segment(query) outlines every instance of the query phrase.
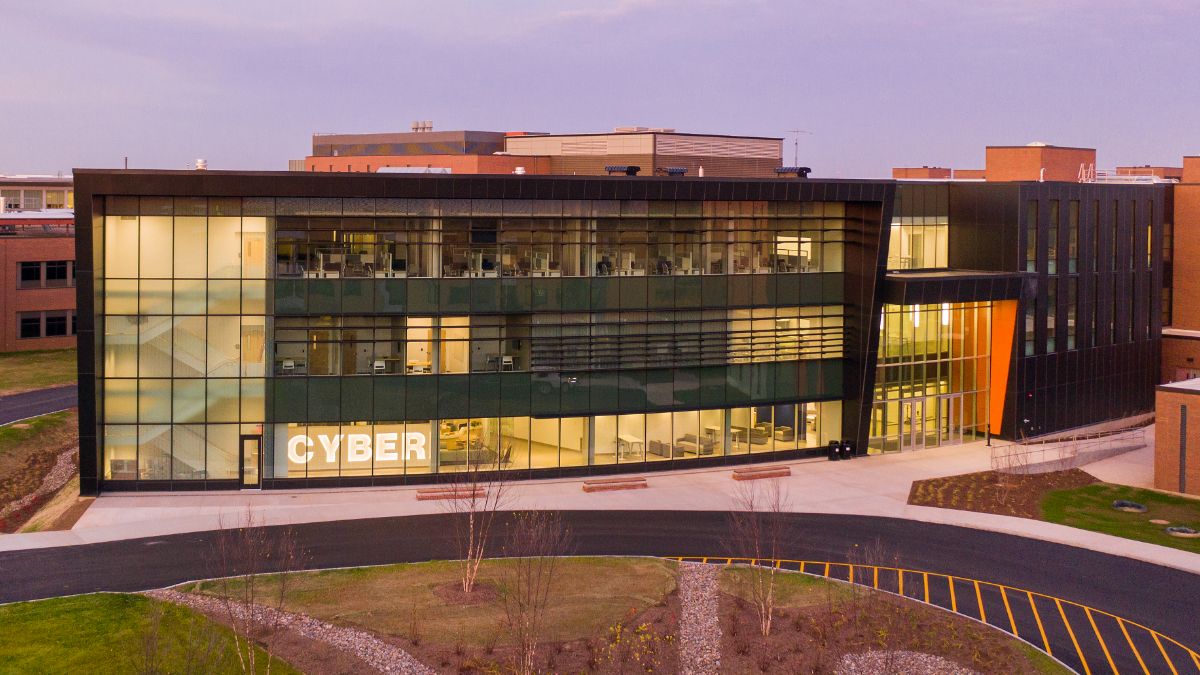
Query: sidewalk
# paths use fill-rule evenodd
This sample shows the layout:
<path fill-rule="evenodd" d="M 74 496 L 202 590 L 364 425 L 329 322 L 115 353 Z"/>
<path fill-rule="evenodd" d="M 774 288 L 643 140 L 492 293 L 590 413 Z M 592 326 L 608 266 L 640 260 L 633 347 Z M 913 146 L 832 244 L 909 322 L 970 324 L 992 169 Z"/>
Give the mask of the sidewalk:
<path fill-rule="evenodd" d="M 906 504 L 912 481 L 990 469 L 990 449 L 980 443 L 844 461 L 808 460 L 789 462 L 793 475 L 784 479 L 789 511 L 880 516 L 975 528 L 1046 540 L 1146 561 L 1200 574 L 1200 555 L 1035 520 Z M 268 525 L 360 519 L 445 512 L 445 503 L 417 500 L 414 493 L 423 486 L 326 490 L 248 491 L 237 493 L 108 494 L 97 499 L 71 531 L 0 536 L 0 551 L 90 543 L 209 530 L 239 524 L 250 507 L 257 522 Z M 745 484 L 731 480 L 730 467 L 646 474 L 650 488 L 641 490 L 583 493 L 580 478 L 509 483 L 507 507 L 511 509 L 617 510 L 727 510 L 735 507 L 738 487 Z M 1143 477 L 1136 457 L 1123 456 L 1102 461 L 1107 479 Z"/>

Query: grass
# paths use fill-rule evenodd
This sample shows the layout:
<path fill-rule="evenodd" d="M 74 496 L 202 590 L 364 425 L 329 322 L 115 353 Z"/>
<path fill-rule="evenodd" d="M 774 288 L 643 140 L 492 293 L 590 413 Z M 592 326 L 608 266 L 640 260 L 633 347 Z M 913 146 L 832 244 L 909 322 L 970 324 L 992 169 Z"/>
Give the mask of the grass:
<path fill-rule="evenodd" d="M 53 441 L 66 440 L 73 433 L 77 433 L 77 417 L 74 412 L 67 410 L 40 416 L 17 423 L 0 427 L 0 457 L 20 447 L 34 444 L 45 445 L 47 440 Z M 4 467 L 0 464 L 0 477 Z"/>
<path fill-rule="evenodd" d="M 1164 526 L 1150 524 L 1149 519 L 1160 519 L 1170 521 L 1171 525 L 1185 526 L 1200 530 L 1200 500 L 1143 489 L 1104 483 L 1098 483 L 1078 488 L 1053 491 L 1047 494 L 1042 503 L 1043 520 L 1135 540 L 1157 544 L 1187 551 L 1200 553 L 1200 539 L 1188 539 L 1173 537 L 1165 533 Z M 1119 498 L 1148 506 L 1147 513 L 1128 513 L 1115 510 L 1110 505 Z"/>
<path fill-rule="evenodd" d="M 844 600 L 852 595 L 851 589 L 809 575 L 780 571 L 775 576 L 775 606 L 779 608 L 800 609 L 816 606 L 831 600 Z M 762 572 L 740 566 L 725 568 L 720 575 L 720 587 L 722 592 L 752 602 L 753 575 Z"/>
<path fill-rule="evenodd" d="M 0 396 L 75 383 L 77 378 L 77 349 L 71 349 L 0 353 Z"/>
<path fill-rule="evenodd" d="M 291 574 L 284 608 L 333 623 L 409 639 L 416 623 L 420 640 L 434 644 L 482 647 L 492 644 L 506 645 L 507 636 L 497 630 L 505 618 L 502 603 L 494 597 L 470 604 L 446 601 L 438 592 L 446 586 L 453 588 L 460 580 L 458 562 L 434 562 Z M 666 560 L 643 558 L 579 558 L 561 559 L 552 591 L 555 601 L 547 617 L 548 640 L 572 640 L 600 635 L 635 609 L 639 611 L 662 602 L 675 587 L 675 563 Z M 511 560 L 485 560 L 481 566 L 478 583 L 493 590 L 503 584 L 503 573 Z M 185 590 L 216 591 L 213 582 L 200 582 Z M 264 595 L 271 594 L 277 577 L 269 578 Z"/>
<path fill-rule="evenodd" d="M 43 478 L 54 466 L 60 454 L 78 444 L 77 412 L 70 410 L 37 417 L 23 422 L 0 427 L 0 508 L 36 491 L 42 484 Z M 40 499 L 0 520 L 0 532 L 12 531 L 41 506 Z"/>
<path fill-rule="evenodd" d="M 229 630 L 188 609 L 129 594 L 92 594 L 72 597 L 0 606 L 0 673 L 86 672 L 95 674 L 139 672 L 150 672 L 143 657 L 148 629 L 158 624 L 159 648 L 150 665 L 158 666 L 153 672 L 184 672 L 191 666 L 191 672 L 222 673 L 241 673 Z M 276 659 L 271 672 L 286 673 L 299 672 Z M 209 658 L 200 657 L 209 645 L 213 645 Z M 161 623 L 156 620 L 156 607 L 162 608 Z"/>

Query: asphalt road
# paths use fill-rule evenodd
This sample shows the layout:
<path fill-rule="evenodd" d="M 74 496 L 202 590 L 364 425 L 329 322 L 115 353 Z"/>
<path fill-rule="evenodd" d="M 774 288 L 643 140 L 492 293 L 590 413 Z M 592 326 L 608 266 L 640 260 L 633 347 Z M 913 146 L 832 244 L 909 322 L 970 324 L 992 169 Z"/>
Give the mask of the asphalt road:
<path fill-rule="evenodd" d="M 973 578 L 1056 596 L 1116 614 L 1167 634 L 1194 648 L 1200 644 L 1200 624 L 1194 617 L 1200 602 L 1200 580 L 1190 573 L 1073 547 L 979 530 L 887 518 L 788 513 L 787 545 L 780 557 L 799 559 L 861 562 L 862 548 L 873 545 L 886 553 L 874 563 Z M 98 591 L 139 591 L 215 575 L 214 552 L 215 531 L 115 542 L 0 553 L 0 601 L 7 602 Z M 309 568 L 366 565 L 457 557 L 451 526 L 447 514 L 304 524 L 290 528 Z M 578 554 L 634 554 L 664 556 L 726 556 L 727 515 L 719 512 L 617 511 L 565 511 Z M 266 532 L 277 537 L 286 529 L 272 526 Z"/>
<path fill-rule="evenodd" d="M 0 425 L 5 425 L 18 420 L 63 410 L 77 406 L 78 400 L 76 384 L 32 391 L 23 393 L 0 397 Z"/>

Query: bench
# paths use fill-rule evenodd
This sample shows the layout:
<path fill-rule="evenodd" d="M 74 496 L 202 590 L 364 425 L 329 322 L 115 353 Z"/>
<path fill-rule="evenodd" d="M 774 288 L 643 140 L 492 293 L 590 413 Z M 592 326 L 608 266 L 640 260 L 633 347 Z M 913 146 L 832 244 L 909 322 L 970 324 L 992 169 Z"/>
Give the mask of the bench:
<path fill-rule="evenodd" d="M 589 493 L 593 492 L 623 490 L 642 489 L 647 488 L 648 484 L 645 478 L 641 477 L 618 477 L 612 478 L 584 480 L 582 490 Z"/>
<path fill-rule="evenodd" d="M 430 488 L 417 490 L 416 497 L 418 501 L 449 499 L 460 499 L 483 498 L 487 496 L 487 490 L 482 487 L 456 486 L 444 487 Z"/>
<path fill-rule="evenodd" d="M 734 469 L 732 476 L 733 480 L 740 481 L 753 480 L 771 478 L 787 477 L 791 475 L 791 470 L 789 466 L 777 466 L 759 466 Z"/>

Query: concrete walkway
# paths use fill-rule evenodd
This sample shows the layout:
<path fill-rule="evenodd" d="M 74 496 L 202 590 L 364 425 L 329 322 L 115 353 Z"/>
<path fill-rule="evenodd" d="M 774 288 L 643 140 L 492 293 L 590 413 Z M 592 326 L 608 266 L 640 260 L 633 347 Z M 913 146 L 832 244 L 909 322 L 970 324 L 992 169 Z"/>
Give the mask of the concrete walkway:
<path fill-rule="evenodd" d="M 793 476 L 782 480 L 790 512 L 876 515 L 975 528 L 1040 539 L 1137 559 L 1200 574 L 1200 555 L 1040 521 L 981 513 L 907 505 L 907 499 L 912 481 L 989 470 L 991 450 L 980 443 L 844 461 L 808 460 L 790 462 Z M 99 497 L 71 531 L 21 534 L 0 536 L 0 551 L 59 546 L 210 530 L 244 521 L 247 508 L 253 509 L 255 520 L 267 525 L 344 520 L 446 512 L 444 503 L 415 499 L 419 486 L 325 490 L 284 490 L 211 493 L 116 493 Z M 510 509 L 639 510 L 726 510 L 736 507 L 738 482 L 732 480 L 730 467 L 646 474 L 650 489 L 583 493 L 581 478 L 509 483 L 505 507 Z M 1140 456 L 1123 456 L 1100 461 L 1106 480 L 1127 478 L 1139 481 L 1145 478 Z"/>

